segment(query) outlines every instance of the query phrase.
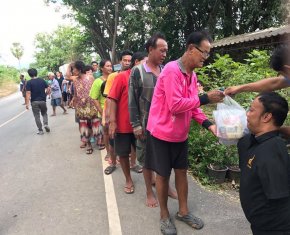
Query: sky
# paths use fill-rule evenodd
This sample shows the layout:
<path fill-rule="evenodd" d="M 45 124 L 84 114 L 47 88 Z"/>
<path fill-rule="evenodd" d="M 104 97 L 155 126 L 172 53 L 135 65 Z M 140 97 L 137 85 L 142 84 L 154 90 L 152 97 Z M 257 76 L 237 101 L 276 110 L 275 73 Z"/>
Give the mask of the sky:
<path fill-rule="evenodd" d="M 52 33 L 60 25 L 69 25 L 69 19 L 63 19 L 62 17 L 67 11 L 65 7 L 49 6 L 45 5 L 44 0 L 8 0 L 6 1 L 0 1 L 0 7 L 1 11 L 0 18 L 0 28 L 1 32 L 0 43 L 0 65 L 9 65 L 18 68 L 18 61 L 12 54 L 10 50 L 13 42 L 19 42 L 24 48 L 24 54 L 20 61 L 21 67 L 28 67 L 30 63 L 34 62 L 33 55 L 35 50 L 34 45 L 34 40 L 37 33 Z M 58 11 L 55 11 L 57 7 Z"/>

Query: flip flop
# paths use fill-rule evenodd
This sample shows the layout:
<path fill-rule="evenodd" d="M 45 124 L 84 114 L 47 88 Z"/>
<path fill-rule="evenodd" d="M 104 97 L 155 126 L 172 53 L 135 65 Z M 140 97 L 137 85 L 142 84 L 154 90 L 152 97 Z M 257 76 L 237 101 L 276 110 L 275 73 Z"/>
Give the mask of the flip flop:
<path fill-rule="evenodd" d="M 143 168 L 139 165 L 137 164 L 132 167 L 129 168 L 136 173 L 142 173 L 143 172 Z"/>
<path fill-rule="evenodd" d="M 91 148 L 90 148 L 86 150 L 86 154 L 88 154 L 88 155 L 93 153 L 93 149 Z"/>
<path fill-rule="evenodd" d="M 116 166 L 115 165 L 111 165 L 107 167 L 104 171 L 105 174 L 108 175 L 112 173 L 116 170 Z"/>
<path fill-rule="evenodd" d="M 132 185 L 129 187 L 125 186 L 124 188 L 124 192 L 127 194 L 133 194 L 134 192 L 134 185 Z"/>
<path fill-rule="evenodd" d="M 85 148 L 86 147 L 86 143 L 82 143 L 80 146 L 80 148 Z"/>

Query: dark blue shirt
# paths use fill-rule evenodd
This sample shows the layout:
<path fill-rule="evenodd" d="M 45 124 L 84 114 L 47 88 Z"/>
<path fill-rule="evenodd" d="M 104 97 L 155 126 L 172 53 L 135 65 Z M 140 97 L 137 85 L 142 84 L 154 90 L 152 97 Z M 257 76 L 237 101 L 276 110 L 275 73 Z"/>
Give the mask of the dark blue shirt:
<path fill-rule="evenodd" d="M 26 90 L 31 92 L 31 102 L 36 101 L 46 101 L 46 95 L 45 91 L 48 86 L 46 82 L 42 79 L 38 78 L 35 78 L 28 81 L 27 82 L 26 86 Z"/>

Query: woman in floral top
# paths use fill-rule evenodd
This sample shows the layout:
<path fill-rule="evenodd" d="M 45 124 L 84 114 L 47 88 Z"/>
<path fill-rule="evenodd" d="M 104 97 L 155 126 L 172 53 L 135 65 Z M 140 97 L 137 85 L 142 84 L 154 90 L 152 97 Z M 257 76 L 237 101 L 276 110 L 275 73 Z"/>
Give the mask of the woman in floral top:
<path fill-rule="evenodd" d="M 76 112 L 76 116 L 79 120 L 79 127 L 80 133 L 82 137 L 82 143 L 81 148 L 87 146 L 86 154 L 92 154 L 93 150 L 91 144 L 89 140 L 92 135 L 92 128 L 95 122 L 100 122 L 97 118 L 98 111 L 96 106 L 93 100 L 89 97 L 90 90 L 94 81 L 94 77 L 92 75 L 85 73 L 85 64 L 81 61 L 77 61 L 74 63 L 69 65 L 67 70 L 66 79 L 69 80 L 73 80 L 74 86 L 74 105 Z"/>

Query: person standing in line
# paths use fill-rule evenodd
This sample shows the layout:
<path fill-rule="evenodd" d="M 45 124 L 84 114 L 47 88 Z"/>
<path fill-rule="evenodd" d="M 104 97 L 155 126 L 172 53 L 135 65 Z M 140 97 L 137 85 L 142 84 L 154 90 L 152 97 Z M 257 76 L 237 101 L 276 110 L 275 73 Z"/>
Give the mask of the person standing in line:
<path fill-rule="evenodd" d="M 175 216 L 176 219 L 184 222 L 193 228 L 197 229 L 201 229 L 204 225 L 203 221 L 189 212 L 188 203 L 188 183 L 187 179 L 188 159 L 188 135 L 190 128 L 191 119 L 193 119 L 216 136 L 216 126 L 211 123 L 199 107 L 208 103 L 214 103 L 222 101 L 225 95 L 220 91 L 211 91 L 201 96 L 198 96 L 197 78 L 194 69 L 202 67 L 209 54 L 211 48 L 210 37 L 204 32 L 195 32 L 190 34 L 186 41 L 186 50 L 180 59 L 167 63 L 159 75 L 154 91 L 147 124 L 146 145 L 145 167 L 156 172 L 156 185 L 157 195 L 160 207 L 160 228 L 162 233 L 168 235 L 177 234 L 176 228 L 174 224 L 171 220 L 168 208 L 168 194 L 169 180 L 172 169 L 174 169 L 175 175 L 175 184 L 177 192 L 179 205 L 179 210 Z"/>
<path fill-rule="evenodd" d="M 109 164 L 109 165 L 104 171 L 104 173 L 108 175 L 115 171 L 117 163 L 117 156 L 115 155 L 114 148 L 114 139 L 109 139 L 109 150 L 110 154 L 105 157 L 105 160 L 108 160 Z M 127 50 L 125 50 L 121 53 L 120 57 L 121 71 L 129 70 L 130 66 L 132 57 L 132 52 Z M 107 98 L 105 101 L 104 109 L 103 114 L 103 121 L 102 119 L 104 129 L 104 133 L 109 135 L 109 131 L 108 128 L 109 124 L 110 106 L 111 100 Z M 107 79 L 103 93 L 105 97 L 107 97 L 111 89 L 113 84 L 116 77 L 119 73 L 120 71 L 109 74 L 108 79 Z M 138 173 L 142 173 L 142 169 L 136 162 L 136 156 L 134 148 L 132 148 L 132 150 L 130 158 L 130 162 L 131 166 L 130 167 L 134 172 Z"/>
<path fill-rule="evenodd" d="M 124 192 L 128 194 L 134 193 L 134 184 L 131 177 L 130 168 L 129 156 L 132 151 L 132 145 L 135 149 L 135 138 L 132 127 L 130 123 L 128 107 L 128 96 L 129 78 L 131 69 L 121 72 L 117 75 L 115 79 L 112 87 L 109 93 L 108 98 L 111 100 L 110 105 L 109 132 L 110 138 L 114 140 L 114 148 L 116 155 L 118 155 L 120 159 L 120 163 L 125 177 L 125 181 Z M 141 62 L 146 56 L 144 53 L 137 52 L 133 54 L 130 69 L 136 64 L 135 61 Z"/>
<path fill-rule="evenodd" d="M 88 74 L 86 68 L 85 64 L 81 61 L 77 61 L 74 63 L 69 64 L 66 74 L 66 80 L 73 81 L 74 87 L 74 95 L 73 100 L 75 109 L 76 117 L 76 121 L 79 125 L 79 129 L 81 136 L 81 140 L 82 144 L 81 144 L 80 148 L 84 148 L 87 147 L 86 154 L 93 154 L 93 148 L 90 140 L 92 136 L 92 126 L 94 122 L 98 121 L 98 111 L 94 102 L 89 95 L 92 85 L 94 81 L 94 77 L 92 75 Z"/>
<path fill-rule="evenodd" d="M 53 73 L 49 71 L 48 76 L 51 81 L 50 90 L 51 88 L 51 103 L 53 110 L 53 114 L 50 116 L 56 116 L 56 107 L 59 106 L 64 110 L 63 114 L 67 114 L 67 111 L 64 106 L 62 102 L 62 97 L 61 88 L 60 88 L 58 80 L 56 80 Z"/>
<path fill-rule="evenodd" d="M 99 111 L 99 118 L 98 127 L 95 128 L 99 130 L 102 125 L 101 119 L 102 121 L 103 111 L 105 102 L 105 98 L 101 89 L 103 84 L 105 83 L 108 77 L 112 72 L 112 64 L 110 60 L 102 60 L 100 63 L 100 69 L 102 72 L 102 76 L 94 81 L 90 91 L 90 96 L 94 101 Z M 105 147 L 107 151 L 107 155 L 109 152 L 109 138 L 107 134 L 103 133 L 100 135 L 103 135 L 104 139 L 102 137 L 102 141 L 105 143 L 101 142 L 97 144 L 99 144 L 99 150 L 101 150 Z"/>
<path fill-rule="evenodd" d="M 136 145 L 136 152 L 138 161 L 143 167 L 143 174 L 146 187 L 146 206 L 151 207 L 158 207 L 158 202 L 151 187 L 155 182 L 155 177 L 153 171 L 144 167 L 146 147 L 146 129 L 149 112 L 154 89 L 158 77 L 162 69 L 162 64 L 165 60 L 168 49 L 167 43 L 163 34 L 159 33 L 156 33 L 146 42 L 145 47 L 148 54 L 148 59 L 144 62 L 134 67 L 131 72 L 129 83 L 129 104 L 130 122 L 132 126 L 134 134 L 137 140 Z M 176 191 L 173 190 L 171 186 L 169 186 L 168 195 L 176 199 L 177 197 Z"/>
<path fill-rule="evenodd" d="M 26 85 L 26 108 L 28 111 L 29 107 L 29 102 L 31 102 L 32 111 L 35 119 L 36 124 L 38 129 L 37 133 L 38 135 L 42 135 L 44 134 L 42 126 L 42 123 L 40 119 L 40 112 L 43 118 L 43 125 L 46 131 L 46 132 L 50 132 L 50 129 L 48 125 L 47 107 L 46 102 L 46 96 L 49 92 L 49 88 L 47 84 L 44 80 L 37 77 L 37 70 L 33 68 L 29 68 L 31 69 L 28 69 L 28 73 L 31 78 L 32 79 L 28 81 Z"/>
<path fill-rule="evenodd" d="M 27 104 L 26 103 L 25 100 L 26 102 L 26 79 L 25 79 L 23 74 L 21 74 L 20 77 L 20 92 L 21 92 L 24 99 L 24 101 L 23 105 Z"/>
<path fill-rule="evenodd" d="M 289 110 L 287 101 L 277 93 L 273 92 L 263 92 L 256 97 L 252 103 L 247 113 L 247 125 L 251 133 L 248 134 L 240 139 L 237 146 L 239 155 L 239 165 L 241 170 L 240 183 L 240 200 L 242 208 L 247 219 L 250 222 L 253 235 L 283 235 L 290 234 L 290 160 L 285 141 L 279 135 L 279 130 L 286 118 Z"/>
<path fill-rule="evenodd" d="M 100 70 L 99 69 L 99 65 L 96 61 L 92 61 L 91 63 L 92 69 L 93 77 L 96 79 L 102 76 L 102 74 Z"/>

